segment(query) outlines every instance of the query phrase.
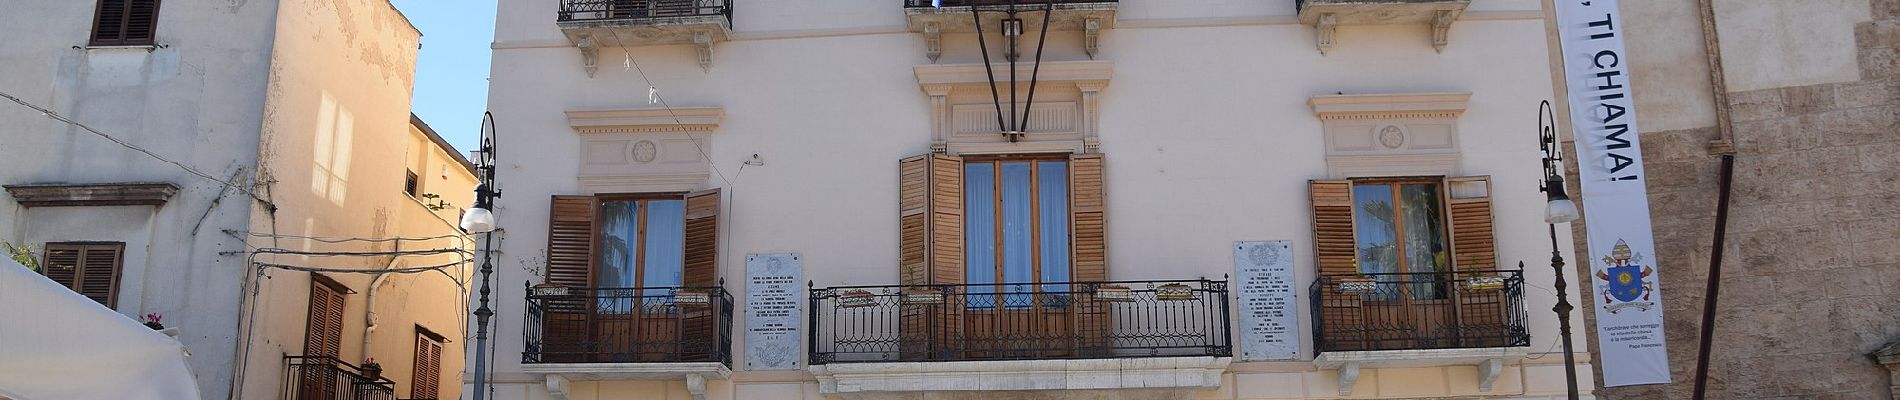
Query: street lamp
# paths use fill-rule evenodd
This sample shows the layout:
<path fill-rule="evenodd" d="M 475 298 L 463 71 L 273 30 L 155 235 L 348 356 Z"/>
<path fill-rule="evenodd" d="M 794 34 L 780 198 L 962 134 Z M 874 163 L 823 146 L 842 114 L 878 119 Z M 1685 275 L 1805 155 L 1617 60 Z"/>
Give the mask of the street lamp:
<path fill-rule="evenodd" d="M 1577 207 L 1567 194 L 1562 173 L 1562 153 L 1557 137 L 1555 114 L 1549 101 L 1543 101 L 1540 106 L 1539 114 L 1540 147 L 1543 153 L 1543 179 L 1539 189 L 1546 194 L 1547 202 L 1545 216 L 1552 246 L 1551 264 L 1555 274 L 1554 287 L 1558 303 L 1551 309 L 1558 315 L 1569 399 L 1579 400 L 1579 393 L 1570 326 L 1570 317 L 1573 307 L 1567 299 L 1564 269 L 1565 263 L 1559 250 L 1555 227 L 1558 223 L 1568 223 L 1580 218 Z"/>
<path fill-rule="evenodd" d="M 479 269 L 481 276 L 479 306 L 473 313 L 476 317 L 477 331 L 475 346 L 476 357 L 473 371 L 474 379 L 473 388 L 475 392 L 472 399 L 483 400 L 487 397 L 487 357 L 489 320 L 495 314 L 489 305 L 491 289 L 490 284 L 492 272 L 493 232 L 497 228 L 493 211 L 494 200 L 502 195 L 496 184 L 496 150 L 495 130 L 491 112 L 485 112 L 483 116 L 483 130 L 478 153 L 477 166 L 480 182 L 475 191 L 476 197 L 475 203 L 462 217 L 460 227 L 470 234 L 483 234 L 482 261 Z"/>

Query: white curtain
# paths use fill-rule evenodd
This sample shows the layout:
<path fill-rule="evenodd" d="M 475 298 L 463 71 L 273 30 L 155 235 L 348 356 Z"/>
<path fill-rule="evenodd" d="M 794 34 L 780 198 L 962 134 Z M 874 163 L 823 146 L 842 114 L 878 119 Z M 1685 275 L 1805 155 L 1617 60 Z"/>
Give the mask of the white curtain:
<path fill-rule="evenodd" d="M 36 273 L 9 259 L 0 258 L 0 398 L 9 397 L 19 400 L 89 400 L 200 399 L 193 375 L 188 368 L 185 349 L 178 341 L 143 325 Z"/>

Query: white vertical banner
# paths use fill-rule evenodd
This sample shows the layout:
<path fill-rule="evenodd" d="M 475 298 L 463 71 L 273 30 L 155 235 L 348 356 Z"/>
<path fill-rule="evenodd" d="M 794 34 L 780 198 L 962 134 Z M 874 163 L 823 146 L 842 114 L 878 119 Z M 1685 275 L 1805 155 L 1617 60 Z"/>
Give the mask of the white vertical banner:
<path fill-rule="evenodd" d="M 1241 361 L 1289 360 L 1298 358 L 1301 336 L 1298 330 L 1293 253 L 1290 240 L 1235 242 L 1234 259 L 1238 287 L 1237 291 L 1239 322 Z"/>
<path fill-rule="evenodd" d="M 745 345 L 744 362 L 747 370 L 796 370 L 802 354 L 799 349 L 801 327 L 800 302 L 803 293 L 800 283 L 802 276 L 802 263 L 799 253 L 773 253 L 769 254 L 749 254 L 746 259 L 746 297 L 744 310 L 746 314 L 744 335 Z"/>
<path fill-rule="evenodd" d="M 1556 11 L 1575 141 L 1589 252 L 1578 261 L 1591 264 L 1597 292 L 1584 294 L 1597 297 L 1597 341 L 1601 357 L 1597 362 L 1607 387 L 1671 382 L 1665 342 L 1661 301 L 1639 134 L 1630 86 L 1629 63 L 1623 37 L 1625 25 L 1619 14 L 1618 0 L 1557 0 Z"/>

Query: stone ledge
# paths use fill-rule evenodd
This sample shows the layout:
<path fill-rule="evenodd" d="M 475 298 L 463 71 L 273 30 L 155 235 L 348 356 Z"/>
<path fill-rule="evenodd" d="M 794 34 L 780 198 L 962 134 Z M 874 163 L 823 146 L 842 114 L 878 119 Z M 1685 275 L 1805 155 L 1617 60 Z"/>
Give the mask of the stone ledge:
<path fill-rule="evenodd" d="M 829 395 L 855 395 L 891 392 L 913 393 L 923 391 L 957 392 L 964 391 L 1118 390 L 1135 389 L 1188 389 L 1148 393 L 1165 397 L 1170 393 L 1191 395 L 1192 391 L 1219 388 L 1223 374 L 1231 361 L 1231 357 L 1162 357 L 1110 359 L 998 361 L 853 363 L 810 366 L 810 370 L 819 381 L 821 393 Z"/>
<path fill-rule="evenodd" d="M 4 185 L 5 190 L 20 204 L 27 207 L 91 206 L 116 206 L 141 205 L 162 206 L 178 191 L 178 187 L 170 183 L 101 183 L 99 184 L 46 184 Z"/>
<path fill-rule="evenodd" d="M 727 380 L 731 374 L 730 367 L 718 362 L 679 362 L 674 363 L 556 363 L 522 364 L 521 370 L 527 373 L 544 375 L 545 383 L 551 396 L 560 400 L 567 400 L 571 381 L 678 380 L 685 380 L 689 394 L 696 400 L 705 400 L 705 379 Z"/>
<path fill-rule="evenodd" d="M 1480 391 L 1490 392 L 1506 361 L 1516 363 L 1529 353 L 1529 347 L 1493 347 L 1480 348 L 1361 351 L 1337 351 L 1321 352 L 1314 360 L 1315 366 L 1321 369 L 1337 369 L 1340 395 L 1349 396 L 1358 379 L 1360 368 L 1407 368 L 1464 365 L 1477 365 Z"/>

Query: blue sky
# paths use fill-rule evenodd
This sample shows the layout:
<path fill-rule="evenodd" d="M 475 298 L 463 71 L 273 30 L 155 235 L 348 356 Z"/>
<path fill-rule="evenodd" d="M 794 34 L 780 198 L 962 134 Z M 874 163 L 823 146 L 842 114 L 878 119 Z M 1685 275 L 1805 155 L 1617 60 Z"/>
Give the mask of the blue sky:
<path fill-rule="evenodd" d="M 464 154 L 474 149 L 479 139 L 479 126 L 486 104 L 490 57 L 489 45 L 492 40 L 497 0 L 392 0 L 393 4 L 423 33 L 412 106 L 412 111 Z"/>

